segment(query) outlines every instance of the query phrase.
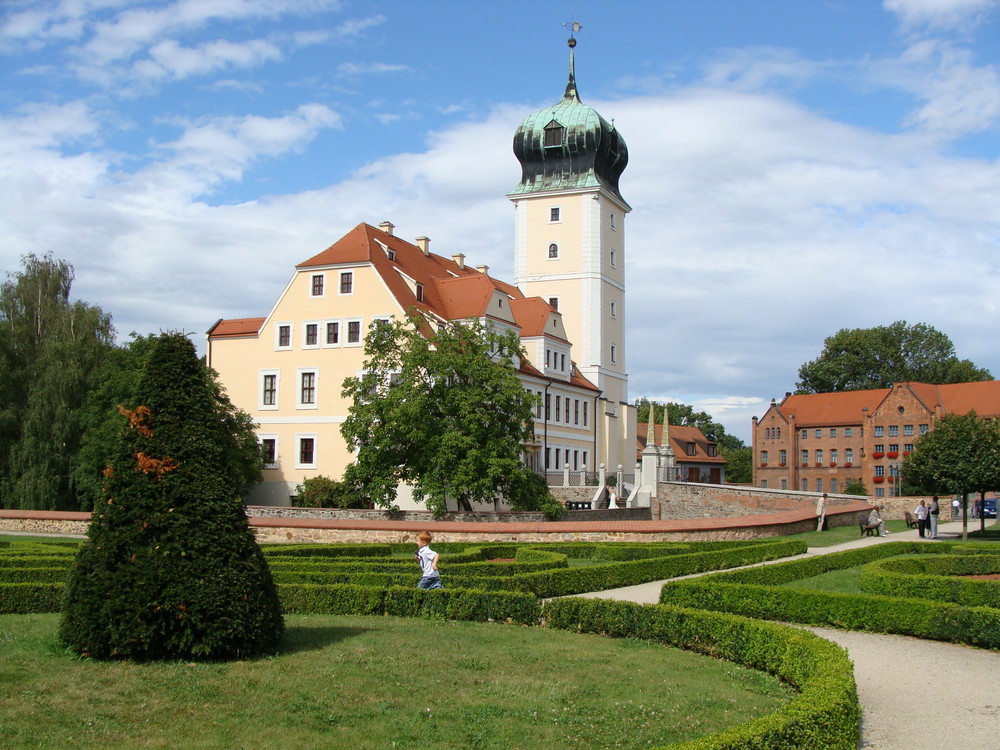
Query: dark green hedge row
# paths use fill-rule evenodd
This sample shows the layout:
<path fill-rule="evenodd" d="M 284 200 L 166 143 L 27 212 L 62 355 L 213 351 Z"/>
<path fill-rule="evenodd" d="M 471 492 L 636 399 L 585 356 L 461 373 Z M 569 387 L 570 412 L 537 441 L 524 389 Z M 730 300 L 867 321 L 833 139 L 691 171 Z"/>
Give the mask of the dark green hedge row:
<path fill-rule="evenodd" d="M 562 596 L 634 585 L 696 573 L 740 566 L 784 557 L 805 552 L 807 544 L 798 540 L 782 540 L 759 544 L 745 544 L 729 542 L 729 546 L 709 551 L 598 565 L 546 571 L 521 575 L 509 581 L 510 588 L 531 592 L 542 598 Z"/>
<path fill-rule="evenodd" d="M 33 583 L 0 583 L 0 614 L 21 614 L 59 612 L 61 609 L 65 583 Z"/>
<path fill-rule="evenodd" d="M 0 583 L 42 583 L 65 582 L 69 574 L 69 566 L 47 566 L 41 565 L 34 567 L 6 567 L 0 566 Z"/>
<path fill-rule="evenodd" d="M 541 616 L 541 604 L 536 598 L 528 594 L 457 589 L 422 590 L 414 586 L 379 588 L 347 584 L 334 585 L 284 584 L 277 589 L 285 613 L 300 614 L 382 615 L 406 617 L 430 616 L 473 621 L 501 621 L 527 625 L 537 625 Z"/>
<path fill-rule="evenodd" d="M 860 713 L 852 665 L 844 649 L 802 630 L 730 615 L 659 605 L 642 605 L 617 601 L 571 598 L 546 602 L 544 613 L 546 626 L 574 631 L 647 639 L 729 660 L 772 673 L 799 688 L 799 695 L 776 712 L 717 734 L 672 747 L 687 750 L 780 750 L 805 749 L 852 750 L 856 749 Z"/>
<path fill-rule="evenodd" d="M 74 561 L 74 555 L 33 554 L 29 553 L 17 554 L 0 554 L 0 569 L 24 567 L 63 567 L 68 570 Z"/>
<path fill-rule="evenodd" d="M 1000 556 L 992 555 L 958 556 L 954 555 L 942 555 L 923 558 L 892 558 L 867 565 L 862 569 L 860 584 L 863 591 L 871 594 L 902 597 L 913 597 L 954 603 L 974 607 L 1000 607 L 1000 580 L 979 580 L 961 577 L 972 575 L 986 575 L 1000 573 Z"/>
<path fill-rule="evenodd" d="M 370 543 L 371 544 L 299 544 L 277 545 L 261 545 L 261 548 L 268 560 L 285 557 L 391 557 L 393 550 L 391 545 Z"/>
<path fill-rule="evenodd" d="M 808 577 L 832 570 L 867 564 L 878 558 L 908 553 L 932 553 L 946 551 L 964 551 L 968 546 L 906 542 L 896 542 L 876 546 L 745 570 L 714 574 L 690 580 L 668 582 L 661 590 L 660 602 L 682 606 L 727 612 L 763 619 L 875 632 L 904 634 L 928 639 L 955 642 L 986 648 L 1000 648 L 1000 610 L 986 607 L 965 607 L 920 599 L 835 593 L 778 587 L 780 583 Z"/>

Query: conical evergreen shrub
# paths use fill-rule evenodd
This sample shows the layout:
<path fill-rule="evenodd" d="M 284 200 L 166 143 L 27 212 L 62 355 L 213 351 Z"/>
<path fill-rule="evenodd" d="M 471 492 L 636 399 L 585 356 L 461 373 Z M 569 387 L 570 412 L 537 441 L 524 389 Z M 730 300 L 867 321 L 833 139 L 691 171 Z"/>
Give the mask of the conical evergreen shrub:
<path fill-rule="evenodd" d="M 198 359 L 193 344 L 182 334 L 163 334 L 154 345 L 129 407 L 120 407 L 127 421 L 106 474 L 103 496 L 93 511 L 88 540 L 79 551 L 69 580 L 60 629 L 61 640 L 76 653 L 102 659 L 228 659 L 257 655 L 273 649 L 283 634 L 283 622 L 277 595 L 267 564 L 251 532 L 237 489 L 241 468 L 234 465 L 233 437 L 219 416 L 219 403 L 208 371 Z"/>

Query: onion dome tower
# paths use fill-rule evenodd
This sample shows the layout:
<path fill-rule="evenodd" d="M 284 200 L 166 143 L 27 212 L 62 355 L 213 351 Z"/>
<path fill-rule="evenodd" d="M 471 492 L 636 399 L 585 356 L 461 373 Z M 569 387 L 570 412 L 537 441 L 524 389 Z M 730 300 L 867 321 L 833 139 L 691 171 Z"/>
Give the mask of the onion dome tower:
<path fill-rule="evenodd" d="M 625 141 L 614 125 L 579 99 L 575 71 L 575 38 L 571 33 L 568 82 L 561 100 L 524 118 L 514 134 L 513 149 L 522 171 L 520 182 L 507 196 L 515 205 L 515 282 L 526 296 L 540 296 L 561 312 L 578 371 L 603 391 L 598 454 L 601 460 L 612 470 L 620 463 L 631 468 L 635 459 L 635 411 L 629 407 L 624 345 L 625 237 L 624 218 L 631 209 L 620 193 L 619 180 L 629 160 Z M 572 24 L 573 33 L 581 28 Z"/>

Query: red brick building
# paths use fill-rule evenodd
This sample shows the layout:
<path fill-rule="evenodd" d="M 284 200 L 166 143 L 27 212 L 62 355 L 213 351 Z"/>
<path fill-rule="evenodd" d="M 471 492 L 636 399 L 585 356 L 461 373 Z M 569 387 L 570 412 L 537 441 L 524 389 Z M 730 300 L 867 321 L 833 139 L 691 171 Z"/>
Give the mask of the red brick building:
<path fill-rule="evenodd" d="M 973 410 L 982 418 L 1000 417 L 1000 380 L 944 385 L 909 382 L 895 383 L 892 388 L 818 394 L 786 395 L 780 404 L 773 401 L 762 417 L 753 419 L 753 482 L 756 487 L 834 493 L 842 492 L 850 480 L 859 478 L 874 497 L 891 497 L 899 494 L 900 483 L 899 471 L 903 458 L 921 435 L 933 429 L 935 421 L 949 413 L 965 414 Z"/>

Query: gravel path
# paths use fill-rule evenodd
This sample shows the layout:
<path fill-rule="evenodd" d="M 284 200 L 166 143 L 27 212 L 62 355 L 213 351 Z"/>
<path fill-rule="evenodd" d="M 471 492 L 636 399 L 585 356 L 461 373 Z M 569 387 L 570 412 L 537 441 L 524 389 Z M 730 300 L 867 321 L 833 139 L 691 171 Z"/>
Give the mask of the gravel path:
<path fill-rule="evenodd" d="M 1000 653 L 958 645 L 901 636 L 844 631 L 826 628 L 806 628 L 846 648 L 854 664 L 862 715 L 860 748 L 865 750 L 1000 750 Z M 657 603 L 664 580 L 630 587 L 591 593 L 582 596 Z M 857 541 L 826 548 L 811 548 L 807 555 L 823 554 L 883 542 L 881 538 L 867 537 Z M 940 524 L 939 537 L 953 541 L 961 532 L 961 523 Z M 916 530 L 889 535 L 887 540 L 918 539 Z"/>

